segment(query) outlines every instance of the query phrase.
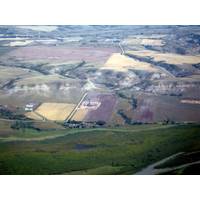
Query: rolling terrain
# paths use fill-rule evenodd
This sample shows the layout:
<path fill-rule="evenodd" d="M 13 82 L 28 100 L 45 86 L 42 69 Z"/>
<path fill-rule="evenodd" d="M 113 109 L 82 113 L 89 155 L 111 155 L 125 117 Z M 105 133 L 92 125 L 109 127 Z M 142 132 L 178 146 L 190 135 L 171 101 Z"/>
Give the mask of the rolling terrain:
<path fill-rule="evenodd" d="M 199 150 L 200 96 L 200 26 L 72 26 L 0 26 L 0 174 L 131 174 L 140 173 L 142 169 L 154 174 L 183 174 L 192 173 L 193 168 L 199 174 L 199 162 L 196 158 Z M 182 162 L 185 158 L 187 162 Z M 160 167 L 164 169 L 156 169 Z"/>

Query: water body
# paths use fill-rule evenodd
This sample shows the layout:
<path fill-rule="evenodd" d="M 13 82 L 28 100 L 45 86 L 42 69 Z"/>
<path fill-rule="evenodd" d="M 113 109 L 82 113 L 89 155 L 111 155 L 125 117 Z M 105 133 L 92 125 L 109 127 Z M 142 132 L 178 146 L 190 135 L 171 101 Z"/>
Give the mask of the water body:
<path fill-rule="evenodd" d="M 76 144 L 74 148 L 75 148 L 75 150 L 83 151 L 84 150 L 88 150 L 92 148 L 95 148 L 95 145 L 85 144 Z"/>

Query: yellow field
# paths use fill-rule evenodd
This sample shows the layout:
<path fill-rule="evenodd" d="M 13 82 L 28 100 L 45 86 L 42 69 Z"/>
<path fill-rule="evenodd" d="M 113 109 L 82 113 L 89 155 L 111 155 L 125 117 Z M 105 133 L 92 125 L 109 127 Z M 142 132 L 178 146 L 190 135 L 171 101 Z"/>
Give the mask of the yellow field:
<path fill-rule="evenodd" d="M 88 109 L 85 109 L 79 108 L 76 112 L 72 118 L 72 120 L 79 121 L 83 121 L 83 120 L 88 112 Z"/>
<path fill-rule="evenodd" d="M 137 56 L 146 57 L 148 56 L 153 58 L 156 61 L 164 61 L 170 64 L 187 64 L 191 64 L 200 63 L 200 55 L 195 56 L 189 55 L 183 55 L 172 53 L 159 53 L 155 51 L 147 50 L 144 50 L 140 51 L 128 51 L 126 52 Z"/>
<path fill-rule="evenodd" d="M 115 53 L 111 55 L 111 56 L 107 61 L 102 69 L 111 69 L 119 71 L 126 71 L 130 68 L 131 69 L 141 70 L 150 71 L 156 71 L 158 70 L 151 65 L 151 64 L 143 62 L 141 62 L 132 58 L 130 58 L 126 56 L 122 55 L 119 53 Z"/>
<path fill-rule="evenodd" d="M 35 113 L 33 112 L 28 112 L 24 115 L 27 117 L 31 119 L 38 120 L 42 120 L 42 117 L 41 117 Z"/>
<path fill-rule="evenodd" d="M 60 121 L 64 121 L 67 117 L 72 111 L 75 107 L 76 106 L 75 104 L 59 103 L 44 103 L 34 111 L 41 115 L 45 117 L 45 118 L 49 120 Z"/>

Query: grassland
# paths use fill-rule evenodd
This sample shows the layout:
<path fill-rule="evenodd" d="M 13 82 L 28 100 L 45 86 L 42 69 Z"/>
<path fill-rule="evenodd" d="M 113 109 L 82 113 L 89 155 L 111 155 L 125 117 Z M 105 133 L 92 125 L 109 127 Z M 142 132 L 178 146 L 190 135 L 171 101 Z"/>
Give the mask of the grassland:
<path fill-rule="evenodd" d="M 132 58 L 130 58 L 120 54 L 121 53 L 115 53 L 111 55 L 111 56 L 107 61 L 104 66 L 103 69 L 112 69 L 118 71 L 126 71 L 130 68 L 131 69 L 141 70 L 145 70 L 148 71 L 153 72 L 157 71 L 157 69 L 152 67 L 152 65 L 148 63 L 137 61 L 139 60 L 135 60 Z"/>
<path fill-rule="evenodd" d="M 49 120 L 62 121 L 64 121 L 72 111 L 75 107 L 75 104 L 59 103 L 43 103 L 34 111 L 45 118 Z"/>
<path fill-rule="evenodd" d="M 7 82 L 12 79 L 15 79 L 18 75 L 18 77 L 22 76 L 26 76 L 28 74 L 28 70 L 24 69 L 20 69 L 15 67 L 10 68 L 6 66 L 0 66 L 0 72 L 1 70 L 0 77 L 0 84 L 6 83 Z"/>
<path fill-rule="evenodd" d="M 19 130 L 11 128 L 12 126 L 12 125 L 17 121 L 13 120 L 0 119 L 0 138 L 2 139 L 11 140 L 20 139 L 33 138 L 31 139 L 38 138 L 43 138 L 46 134 L 49 135 L 53 135 L 53 136 L 57 135 L 56 132 L 58 130 L 62 132 L 63 129 L 66 130 L 62 125 L 63 124 L 56 123 L 52 121 L 34 121 L 28 120 L 23 122 L 25 122 L 31 124 L 33 128 L 31 129 L 24 128 Z M 39 133 L 41 132 L 42 134 Z"/>
<path fill-rule="evenodd" d="M 124 128 L 80 129 L 62 130 L 55 132 L 51 132 L 43 131 L 31 133 L 40 135 L 37 141 L 35 136 L 30 137 L 25 139 L 25 135 L 18 133 L 18 140 L 13 137 L 8 140 L 5 138 L 0 138 L 0 174 L 133 174 L 146 166 L 159 160 L 178 152 L 191 152 L 200 150 L 200 125 L 138 125 Z M 25 134 L 29 135 L 29 130 L 27 130 Z"/>

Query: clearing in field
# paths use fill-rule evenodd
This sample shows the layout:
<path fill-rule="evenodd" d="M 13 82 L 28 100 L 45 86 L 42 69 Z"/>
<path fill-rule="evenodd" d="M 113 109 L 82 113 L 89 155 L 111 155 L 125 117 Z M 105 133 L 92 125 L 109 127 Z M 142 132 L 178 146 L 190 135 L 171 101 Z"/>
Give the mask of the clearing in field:
<path fill-rule="evenodd" d="M 162 39 L 154 38 L 134 38 L 136 37 L 132 38 L 131 37 L 126 39 L 123 42 L 123 44 L 128 45 L 143 45 L 158 46 L 163 46 L 164 44 L 163 40 Z"/>
<path fill-rule="evenodd" d="M 155 60 L 154 61 L 160 62 L 158 61 L 163 61 L 167 63 L 176 65 L 189 64 L 195 64 L 200 63 L 200 55 L 193 56 L 191 55 L 183 55 L 172 53 L 159 53 L 156 51 L 147 50 L 144 50 L 140 51 L 127 51 L 127 53 L 137 56 L 144 57 L 151 57 Z"/>
<path fill-rule="evenodd" d="M 111 56 L 107 61 L 102 69 L 110 69 L 120 71 L 126 71 L 130 68 L 131 69 L 139 70 L 152 71 L 156 71 L 158 70 L 151 65 L 151 64 L 139 61 L 132 58 L 127 57 L 124 55 L 119 54 L 121 53 L 115 53 L 111 55 Z"/>
<path fill-rule="evenodd" d="M 75 104 L 59 103 L 44 103 L 36 109 L 35 112 L 47 119 L 50 120 L 60 121 L 64 121 L 72 111 L 75 107 L 76 106 Z"/>
<path fill-rule="evenodd" d="M 200 100 L 184 99 L 180 101 L 182 102 L 181 103 L 195 104 L 200 104 Z"/>
<path fill-rule="evenodd" d="M 16 47 L 19 46 L 25 46 L 32 43 L 34 41 L 32 40 L 25 40 L 23 41 L 11 41 L 10 43 L 3 45 L 6 46 Z"/>

